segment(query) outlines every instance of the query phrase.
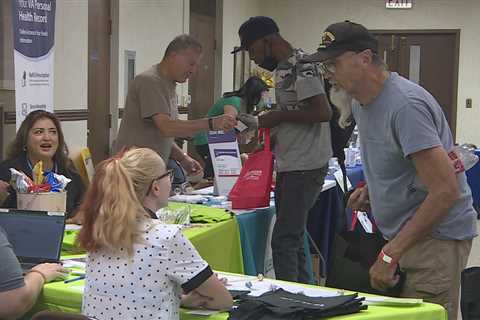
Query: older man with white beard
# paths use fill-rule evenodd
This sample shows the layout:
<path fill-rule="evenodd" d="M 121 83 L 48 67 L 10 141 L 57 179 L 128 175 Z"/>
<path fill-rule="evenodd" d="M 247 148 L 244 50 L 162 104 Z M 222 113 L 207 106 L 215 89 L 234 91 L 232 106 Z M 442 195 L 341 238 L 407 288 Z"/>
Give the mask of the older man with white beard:
<path fill-rule="evenodd" d="M 460 275 L 466 264 L 471 247 L 472 240 L 476 235 L 476 215 L 472 205 L 472 199 L 462 164 L 453 149 L 454 144 L 450 129 L 441 108 L 433 96 L 420 86 L 389 70 L 377 53 L 377 41 L 364 26 L 348 21 L 331 24 L 323 34 L 321 45 L 316 53 L 308 57 L 307 61 L 321 62 L 324 77 L 336 87 L 342 87 L 353 99 L 352 112 L 360 133 L 360 142 L 364 172 L 368 186 L 356 190 L 350 197 L 348 205 L 354 209 L 363 209 L 370 204 L 376 223 L 388 242 L 383 248 L 370 271 L 371 286 L 383 291 L 396 285 L 399 279 L 395 273 L 398 264 L 407 275 L 401 296 L 422 298 L 427 301 L 441 304 L 447 309 L 450 320 L 457 317 Z"/>

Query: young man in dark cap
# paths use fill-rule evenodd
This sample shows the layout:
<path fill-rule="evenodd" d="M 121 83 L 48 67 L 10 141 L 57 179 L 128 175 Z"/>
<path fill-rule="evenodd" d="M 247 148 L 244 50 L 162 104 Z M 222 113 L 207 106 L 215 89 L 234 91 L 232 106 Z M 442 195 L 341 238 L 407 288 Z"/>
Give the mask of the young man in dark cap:
<path fill-rule="evenodd" d="M 272 245 L 274 268 L 277 279 L 308 283 L 309 277 L 306 268 L 304 249 L 304 235 L 308 213 L 313 206 L 321 191 L 328 166 L 328 161 L 332 155 L 329 122 L 331 115 L 331 110 L 324 92 L 323 80 L 315 64 L 297 62 L 305 55 L 302 50 L 293 48 L 280 34 L 277 24 L 270 17 L 256 16 L 243 23 L 239 30 L 241 47 L 233 51 L 247 50 L 251 59 L 262 68 L 275 72 L 275 81 L 276 109 L 258 117 L 240 114 L 238 118 L 253 129 L 258 127 L 271 128 L 275 154 L 277 175 L 275 197 L 277 217 L 272 236 Z"/>
<path fill-rule="evenodd" d="M 370 271 L 371 283 L 374 288 L 384 290 L 395 285 L 399 279 L 395 274 L 397 263 L 406 274 L 406 281 L 402 290 L 401 296 L 422 298 L 427 301 L 441 304 L 447 309 L 450 320 L 457 318 L 460 275 L 466 265 L 472 241 L 476 234 L 475 212 L 472 206 L 472 199 L 462 164 L 453 150 L 454 144 L 450 129 L 441 108 L 433 96 L 420 86 L 387 69 L 377 51 L 377 41 L 362 25 L 347 21 L 330 25 L 324 32 L 318 52 L 305 60 L 322 62 L 322 68 L 325 78 L 335 86 L 341 87 L 355 99 L 352 107 L 352 111 L 359 130 L 364 172 L 368 185 L 355 191 L 349 199 L 349 206 L 354 209 L 371 209 L 380 230 L 389 241 L 383 248 Z"/>

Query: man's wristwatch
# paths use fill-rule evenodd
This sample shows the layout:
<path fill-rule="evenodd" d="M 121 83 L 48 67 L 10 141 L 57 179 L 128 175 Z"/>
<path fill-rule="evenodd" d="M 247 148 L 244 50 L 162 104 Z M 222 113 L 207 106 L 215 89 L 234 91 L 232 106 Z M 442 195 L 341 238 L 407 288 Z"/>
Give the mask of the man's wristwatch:
<path fill-rule="evenodd" d="M 213 122 L 213 118 L 208 118 L 208 122 L 209 130 L 213 131 L 214 129 Z"/>

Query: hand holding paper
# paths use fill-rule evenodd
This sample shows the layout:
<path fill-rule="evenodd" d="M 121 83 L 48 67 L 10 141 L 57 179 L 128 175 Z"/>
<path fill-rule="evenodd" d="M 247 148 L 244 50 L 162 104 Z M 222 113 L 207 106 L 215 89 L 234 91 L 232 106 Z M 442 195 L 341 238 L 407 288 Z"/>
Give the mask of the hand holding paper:
<path fill-rule="evenodd" d="M 258 118 L 259 117 L 244 113 L 242 113 L 237 116 L 237 120 L 241 121 L 241 122 L 247 126 L 248 130 L 257 130 L 258 128 Z"/>

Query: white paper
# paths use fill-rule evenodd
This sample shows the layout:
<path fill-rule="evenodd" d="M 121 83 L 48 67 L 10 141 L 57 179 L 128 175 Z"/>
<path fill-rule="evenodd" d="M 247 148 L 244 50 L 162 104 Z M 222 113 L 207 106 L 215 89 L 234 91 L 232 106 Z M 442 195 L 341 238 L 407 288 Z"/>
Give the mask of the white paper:
<path fill-rule="evenodd" d="M 208 316 L 219 313 L 220 312 L 216 310 L 198 309 L 192 309 L 186 312 L 188 314 L 204 316 Z"/>
<path fill-rule="evenodd" d="M 343 192 L 346 193 L 345 189 L 344 191 L 343 174 L 341 170 L 337 170 L 334 174 L 335 177 L 337 182 L 340 186 Z M 352 189 L 352 185 L 348 177 L 347 178 L 347 186 L 348 190 L 350 190 Z"/>
<path fill-rule="evenodd" d="M 213 186 L 209 186 L 211 187 L 208 187 L 192 191 L 191 194 L 196 195 L 213 195 L 214 191 L 214 187 Z"/>
<path fill-rule="evenodd" d="M 422 299 L 406 298 L 401 298 L 385 297 L 379 296 L 381 297 L 365 297 L 365 304 L 370 305 L 381 305 L 402 306 L 416 306 L 424 302 L 423 301 Z"/>
<path fill-rule="evenodd" d="M 325 178 L 324 183 L 322 187 L 322 192 L 323 192 L 335 187 L 336 185 L 336 181 L 334 180 L 326 179 Z"/>
<path fill-rule="evenodd" d="M 373 228 L 372 223 L 368 217 L 367 213 L 365 212 L 359 211 L 358 210 L 357 215 L 358 220 L 365 231 L 367 233 L 373 233 Z"/>
<path fill-rule="evenodd" d="M 81 229 L 81 225 L 71 224 L 66 224 L 65 227 L 65 231 L 76 231 Z"/>
<path fill-rule="evenodd" d="M 334 289 L 330 290 L 322 287 L 307 287 L 301 284 L 289 283 L 268 279 L 259 280 L 255 277 L 243 277 L 228 275 L 223 275 L 221 274 L 218 276 L 227 278 L 227 290 L 248 290 L 252 291 L 247 295 L 254 296 L 259 296 L 267 292 L 281 288 L 292 293 L 302 293 L 305 295 L 313 297 L 331 297 L 340 295 L 339 291 Z"/>

